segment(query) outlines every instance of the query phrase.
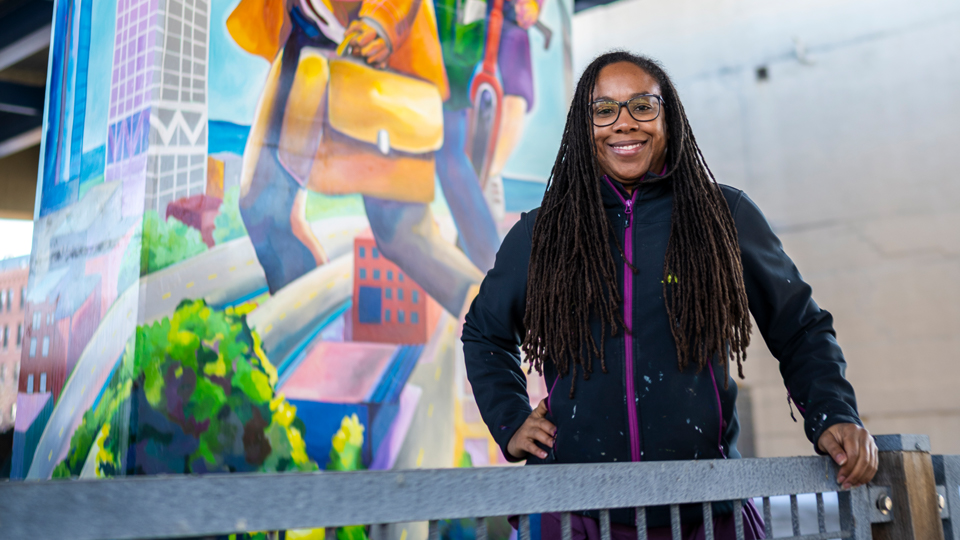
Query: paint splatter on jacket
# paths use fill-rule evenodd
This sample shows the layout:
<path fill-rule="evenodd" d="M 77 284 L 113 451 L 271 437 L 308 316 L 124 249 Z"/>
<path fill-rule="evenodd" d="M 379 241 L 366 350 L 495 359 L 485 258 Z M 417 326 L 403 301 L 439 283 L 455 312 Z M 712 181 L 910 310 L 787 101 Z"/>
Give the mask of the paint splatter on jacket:
<path fill-rule="evenodd" d="M 618 282 L 624 297 L 624 318 L 633 330 L 632 337 L 621 332 L 605 339 L 607 373 L 602 373 L 596 364 L 589 381 L 577 380 L 575 397 L 570 398 L 570 374 L 560 380 L 552 363 L 545 364 L 544 375 L 549 392 L 547 419 L 557 426 L 556 442 L 545 460 L 530 458 L 527 463 L 582 463 L 740 458 L 736 445 L 740 428 L 736 410 L 737 384 L 731 377 L 724 381 L 724 369 L 717 365 L 699 372 L 695 364 L 680 373 L 663 297 L 663 263 L 669 235 L 673 196 L 670 180 L 655 179 L 640 185 L 631 197 L 607 180 L 602 181 L 603 203 L 614 232 L 638 271 L 624 273 L 625 264 L 612 239 L 610 246 L 618 267 Z M 750 310 L 770 351 L 778 360 L 786 387 L 803 414 L 805 434 L 814 445 L 826 428 L 844 422 L 860 424 L 853 388 L 844 377 L 846 364 L 834 332 L 831 315 L 816 305 L 806 284 L 757 206 L 740 190 L 721 185 L 737 228 Z M 524 214 L 503 241 L 493 268 L 488 274 L 466 318 L 462 337 L 467 372 L 480 413 L 505 456 L 507 443 L 531 412 L 519 351 L 522 335 L 532 231 L 538 210 Z M 666 510 L 650 511 L 650 527 L 670 523 Z M 616 522 L 633 524 L 630 511 L 614 511 L 611 517 Z M 700 520 L 700 507 L 684 508 L 684 521 Z M 730 513 L 733 504 L 715 506 L 715 512 Z M 593 333 L 599 344 L 599 322 L 594 320 Z M 674 286 L 684 286 L 681 275 Z"/>

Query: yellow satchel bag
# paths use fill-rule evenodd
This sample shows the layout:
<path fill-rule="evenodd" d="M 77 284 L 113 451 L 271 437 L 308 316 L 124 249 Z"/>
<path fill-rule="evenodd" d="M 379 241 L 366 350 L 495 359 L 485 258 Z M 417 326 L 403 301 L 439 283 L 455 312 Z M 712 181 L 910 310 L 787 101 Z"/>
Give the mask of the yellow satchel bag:
<path fill-rule="evenodd" d="M 386 199 L 410 202 L 430 202 L 434 196 L 434 154 L 443 144 L 442 97 L 437 87 L 429 82 L 389 70 L 377 69 L 352 58 L 333 56 L 325 50 L 306 48 L 301 51 L 296 75 L 287 102 L 278 150 L 281 163 L 308 189 L 331 195 L 358 193 Z"/>

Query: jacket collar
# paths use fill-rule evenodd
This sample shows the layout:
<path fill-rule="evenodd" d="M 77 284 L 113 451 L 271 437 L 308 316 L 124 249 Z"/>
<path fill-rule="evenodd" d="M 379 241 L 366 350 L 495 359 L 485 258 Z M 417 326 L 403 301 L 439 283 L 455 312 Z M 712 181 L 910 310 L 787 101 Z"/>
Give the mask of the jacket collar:
<path fill-rule="evenodd" d="M 670 191 L 673 178 L 662 178 L 666 171 L 666 165 L 660 174 L 647 173 L 641 183 L 636 187 L 637 195 L 636 200 L 648 200 L 662 195 Z M 601 196 L 605 208 L 622 208 L 625 201 L 631 197 L 619 182 L 601 176 Z"/>

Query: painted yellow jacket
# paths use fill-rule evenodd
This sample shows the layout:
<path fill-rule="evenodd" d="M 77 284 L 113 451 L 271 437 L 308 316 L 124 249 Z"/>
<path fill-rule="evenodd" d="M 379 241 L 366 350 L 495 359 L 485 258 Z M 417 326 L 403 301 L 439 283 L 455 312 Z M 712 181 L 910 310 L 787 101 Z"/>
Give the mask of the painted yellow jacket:
<path fill-rule="evenodd" d="M 431 0 L 325 0 L 342 25 L 346 26 L 352 21 L 362 17 L 374 19 L 386 33 L 394 49 L 386 65 L 393 70 L 429 81 L 437 86 L 444 100 L 450 96 Z M 227 29 L 240 48 L 273 62 L 291 32 L 289 9 L 294 2 L 290 0 L 242 0 L 227 19 Z"/>

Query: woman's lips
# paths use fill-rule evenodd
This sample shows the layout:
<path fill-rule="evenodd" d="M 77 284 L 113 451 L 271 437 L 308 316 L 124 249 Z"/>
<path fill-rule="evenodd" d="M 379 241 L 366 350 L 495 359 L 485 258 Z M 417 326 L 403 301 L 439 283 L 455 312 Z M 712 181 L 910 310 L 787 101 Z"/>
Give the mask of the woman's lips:
<path fill-rule="evenodd" d="M 614 143 L 608 145 L 613 153 L 619 156 L 625 157 L 629 157 L 637 155 L 642 150 L 645 145 L 646 141 L 624 141 L 626 142 Z"/>

